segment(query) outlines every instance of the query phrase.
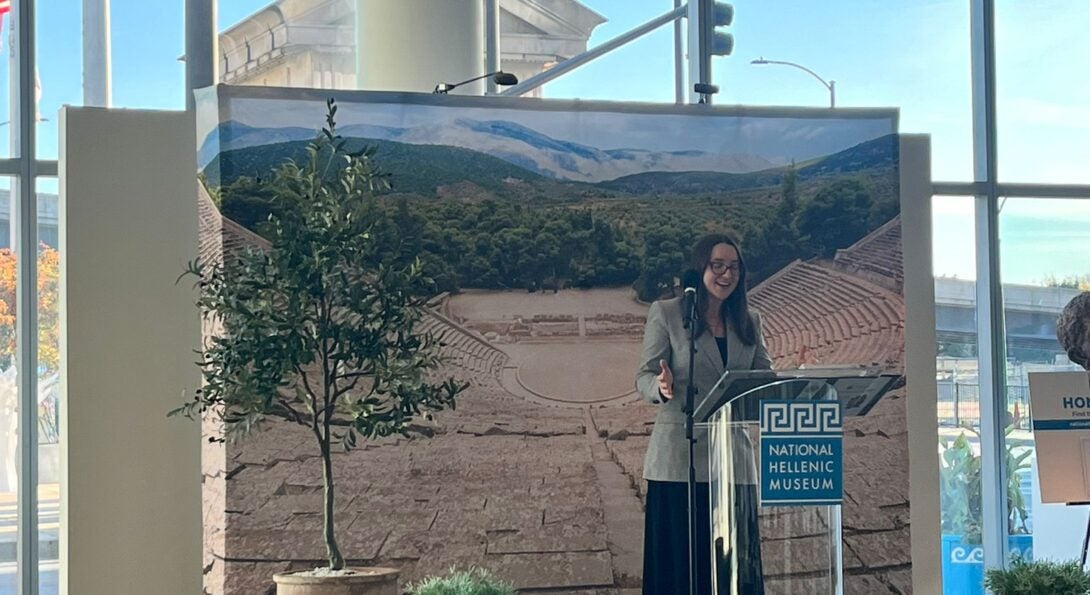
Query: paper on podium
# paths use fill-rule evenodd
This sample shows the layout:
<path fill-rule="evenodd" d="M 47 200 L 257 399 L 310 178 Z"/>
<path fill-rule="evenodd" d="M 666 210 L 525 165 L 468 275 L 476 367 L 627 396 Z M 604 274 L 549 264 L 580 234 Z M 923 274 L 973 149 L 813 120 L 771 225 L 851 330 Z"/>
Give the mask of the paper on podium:
<path fill-rule="evenodd" d="M 832 389 L 842 405 L 843 415 L 847 417 L 866 415 L 881 399 L 884 394 L 897 386 L 903 379 L 902 375 L 883 373 L 878 369 L 855 366 L 804 368 L 780 370 L 727 370 L 707 394 L 702 395 L 694 411 L 694 420 L 705 422 L 724 405 L 762 388 L 767 388 L 766 398 L 770 398 L 775 389 L 775 398 L 781 400 L 815 400 L 828 398 L 828 389 Z M 756 420 L 759 404 L 755 401 L 739 409 L 744 420 Z"/>

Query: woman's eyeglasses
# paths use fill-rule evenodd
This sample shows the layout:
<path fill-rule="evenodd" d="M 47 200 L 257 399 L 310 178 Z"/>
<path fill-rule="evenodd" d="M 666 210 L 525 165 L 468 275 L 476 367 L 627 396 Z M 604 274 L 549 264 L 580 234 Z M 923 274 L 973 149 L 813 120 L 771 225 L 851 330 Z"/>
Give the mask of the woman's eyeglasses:
<path fill-rule="evenodd" d="M 739 262 L 730 263 L 718 261 L 711 261 L 708 266 L 714 274 L 721 275 L 729 271 L 733 275 L 739 274 L 741 266 Z"/>

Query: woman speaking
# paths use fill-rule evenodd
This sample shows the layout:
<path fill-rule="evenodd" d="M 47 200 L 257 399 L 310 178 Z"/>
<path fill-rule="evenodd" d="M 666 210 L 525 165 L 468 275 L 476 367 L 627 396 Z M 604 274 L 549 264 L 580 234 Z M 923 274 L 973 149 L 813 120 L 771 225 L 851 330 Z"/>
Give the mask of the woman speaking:
<path fill-rule="evenodd" d="M 643 575 L 644 595 L 682 595 L 689 592 L 688 475 L 688 444 L 685 433 L 684 400 L 690 381 L 696 386 L 698 398 L 704 398 L 725 370 L 770 369 L 771 362 L 761 334 L 759 317 L 748 309 L 745 280 L 746 270 L 739 246 L 729 235 L 718 234 L 701 237 L 692 248 L 690 267 L 700 275 L 695 296 L 697 351 L 691 380 L 689 376 L 689 331 L 685 325 L 680 298 L 653 302 L 648 312 L 636 387 L 643 397 L 659 407 L 645 458 L 643 475 L 647 482 Z M 743 486 L 738 499 L 738 575 L 742 594 L 764 595 L 756 503 L 756 485 Z M 706 432 L 697 431 L 694 462 L 697 476 L 697 594 L 711 594 L 711 536 Z"/>

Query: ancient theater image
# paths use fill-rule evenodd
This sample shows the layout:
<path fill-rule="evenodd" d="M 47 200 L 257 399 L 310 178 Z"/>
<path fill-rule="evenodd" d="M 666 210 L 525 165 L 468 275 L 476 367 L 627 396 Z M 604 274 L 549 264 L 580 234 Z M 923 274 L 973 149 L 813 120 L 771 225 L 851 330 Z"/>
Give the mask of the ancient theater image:
<path fill-rule="evenodd" d="M 641 469 L 657 407 L 638 396 L 633 385 L 649 305 L 672 294 L 693 238 L 719 230 L 737 236 L 747 258 L 750 306 L 759 312 L 774 368 L 864 364 L 900 376 L 904 366 L 904 311 L 896 120 L 884 111 L 851 118 L 813 120 L 775 113 L 739 116 L 726 109 L 701 117 L 590 104 L 540 111 L 384 103 L 361 92 L 340 100 L 343 134 L 351 144 L 375 146 L 375 164 L 390 174 L 391 188 L 376 197 L 391 230 L 433 273 L 439 286 L 423 326 L 442 338 L 445 371 L 470 383 L 454 409 L 413 425 L 408 436 L 384 438 L 335 457 L 339 496 L 335 514 L 345 558 L 401 568 L 404 583 L 459 567 L 483 567 L 523 588 L 552 593 L 627 593 L 641 586 L 645 485 Z M 323 550 L 321 530 L 322 477 L 307 428 L 273 421 L 272 427 L 239 444 L 205 446 L 206 586 L 210 592 L 264 593 L 273 572 L 311 566 Z M 846 593 L 910 592 L 906 423 L 903 382 L 865 416 L 848 420 L 844 432 L 843 560 Z M 297 158 L 322 114 L 320 100 L 251 98 L 225 97 L 201 158 L 201 258 L 210 261 L 265 246 L 255 180 L 285 158 Z M 824 562 L 788 508 L 761 508 L 760 521 L 767 593 L 816 573 Z M 713 141 L 685 148 L 687 131 L 716 126 L 725 132 Z M 849 213 L 844 224 L 827 226 L 830 213 Z"/>

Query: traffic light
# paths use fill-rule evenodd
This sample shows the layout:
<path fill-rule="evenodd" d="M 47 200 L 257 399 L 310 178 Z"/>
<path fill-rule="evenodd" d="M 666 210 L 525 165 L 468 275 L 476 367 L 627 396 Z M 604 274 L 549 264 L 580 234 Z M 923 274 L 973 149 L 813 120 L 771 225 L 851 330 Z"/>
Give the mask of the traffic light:
<path fill-rule="evenodd" d="M 708 30 L 709 48 L 711 55 L 727 56 L 731 54 L 734 46 L 734 39 L 731 33 L 720 31 L 719 27 L 728 27 L 732 24 L 734 16 L 734 8 L 732 4 L 726 2 L 712 1 L 711 6 L 711 13 L 707 21 Z"/>

